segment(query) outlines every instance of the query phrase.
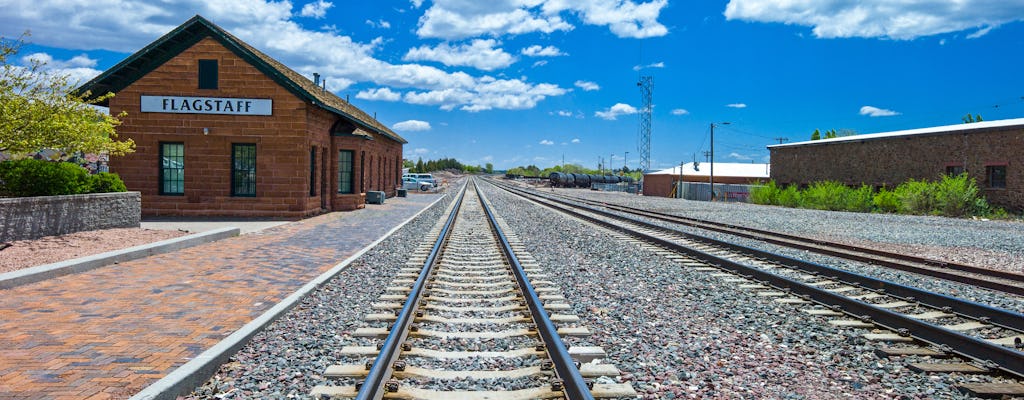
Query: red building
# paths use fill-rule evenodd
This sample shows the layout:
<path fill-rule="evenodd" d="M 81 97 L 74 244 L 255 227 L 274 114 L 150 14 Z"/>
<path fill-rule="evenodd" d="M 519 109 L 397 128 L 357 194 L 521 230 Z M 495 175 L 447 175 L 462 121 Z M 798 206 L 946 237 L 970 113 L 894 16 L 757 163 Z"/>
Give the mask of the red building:
<path fill-rule="evenodd" d="M 117 130 L 120 137 L 134 139 L 137 152 L 110 160 L 110 170 L 120 175 L 130 190 L 142 192 L 142 215 L 301 217 L 337 210 L 364 208 L 366 191 L 383 191 L 392 197 L 401 183 L 402 147 L 407 141 L 373 118 L 322 87 L 318 78 L 308 79 L 197 15 L 78 89 L 95 95 L 111 92 L 117 94 L 105 104 L 112 114 L 127 113 Z"/>

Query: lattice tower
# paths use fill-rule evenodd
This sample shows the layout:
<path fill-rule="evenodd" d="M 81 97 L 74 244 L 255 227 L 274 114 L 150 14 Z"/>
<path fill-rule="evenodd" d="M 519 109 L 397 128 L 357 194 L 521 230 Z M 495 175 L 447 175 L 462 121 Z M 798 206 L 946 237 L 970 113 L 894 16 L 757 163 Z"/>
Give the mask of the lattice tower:
<path fill-rule="evenodd" d="M 640 157 L 640 162 L 639 167 L 643 173 L 650 170 L 651 137 L 652 133 L 652 115 L 653 107 L 652 103 L 653 91 L 653 76 L 642 76 L 637 84 L 641 91 L 642 99 L 642 106 L 639 113 L 640 117 L 640 124 L 638 150 Z"/>

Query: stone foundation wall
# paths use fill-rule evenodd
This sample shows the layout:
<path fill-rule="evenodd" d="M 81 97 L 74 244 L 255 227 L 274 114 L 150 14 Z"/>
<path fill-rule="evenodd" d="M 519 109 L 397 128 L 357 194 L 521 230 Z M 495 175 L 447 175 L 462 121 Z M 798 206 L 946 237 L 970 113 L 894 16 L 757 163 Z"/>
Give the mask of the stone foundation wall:
<path fill-rule="evenodd" d="M 31 239 L 47 236 L 58 235 L 98 229 L 139 227 L 141 216 L 141 196 L 139 192 L 124 192 L 80 195 L 10 198 L 0 198 L 0 242 Z"/>

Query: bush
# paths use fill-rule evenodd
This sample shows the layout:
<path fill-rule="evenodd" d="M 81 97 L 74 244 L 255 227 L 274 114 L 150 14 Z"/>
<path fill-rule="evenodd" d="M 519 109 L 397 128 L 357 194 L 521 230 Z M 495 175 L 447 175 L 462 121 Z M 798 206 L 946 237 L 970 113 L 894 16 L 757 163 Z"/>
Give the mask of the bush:
<path fill-rule="evenodd" d="M 855 212 L 871 212 L 874 208 L 874 189 L 871 187 L 863 184 L 858 189 L 852 190 L 848 190 L 846 194 L 846 205 L 845 210 Z"/>
<path fill-rule="evenodd" d="M 974 179 L 969 178 L 965 172 L 955 177 L 943 175 L 939 181 L 935 182 L 933 192 L 935 197 L 936 207 L 935 211 L 942 215 L 954 217 L 960 217 L 985 212 L 988 208 L 987 202 L 979 203 L 979 190 Z"/>
<path fill-rule="evenodd" d="M 128 191 L 124 183 L 117 174 L 102 172 L 90 176 L 90 188 L 88 193 L 102 193 L 123 192 Z"/>
<path fill-rule="evenodd" d="M 894 191 L 892 191 L 882 188 L 878 193 L 873 196 L 873 203 L 876 209 L 882 212 L 889 213 L 897 213 L 901 208 L 901 204 L 899 198 Z"/>
<path fill-rule="evenodd" d="M 766 185 L 753 187 L 750 194 L 751 203 L 763 205 L 778 205 L 778 197 L 781 191 L 773 179 L 766 184 Z"/>
<path fill-rule="evenodd" d="M 802 199 L 801 206 L 808 208 L 836 211 L 846 209 L 846 202 L 847 194 L 850 190 L 847 186 L 841 183 L 833 181 L 826 181 L 822 182 L 815 182 L 802 193 Z"/>
<path fill-rule="evenodd" d="M 54 162 L 32 159 L 20 159 L 0 162 L 0 196 L 21 197 L 85 194 L 90 193 L 122 192 L 127 190 L 124 183 L 116 174 L 104 173 L 89 175 L 87 170 L 76 164 L 64 162 Z"/>
<path fill-rule="evenodd" d="M 936 203 L 933 186 L 926 181 L 917 181 L 912 179 L 896 187 L 894 191 L 901 204 L 900 212 L 911 214 L 926 215 L 932 213 L 936 208 Z"/>
<path fill-rule="evenodd" d="M 800 206 L 802 202 L 801 193 L 795 185 L 789 185 L 784 190 L 780 191 L 777 197 L 777 204 L 781 206 L 795 208 Z"/>

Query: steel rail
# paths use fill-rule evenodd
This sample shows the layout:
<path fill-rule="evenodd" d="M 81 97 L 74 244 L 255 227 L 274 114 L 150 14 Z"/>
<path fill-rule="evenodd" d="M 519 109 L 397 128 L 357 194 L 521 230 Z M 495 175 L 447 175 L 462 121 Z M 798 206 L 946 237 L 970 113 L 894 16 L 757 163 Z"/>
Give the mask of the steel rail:
<path fill-rule="evenodd" d="M 876 324 L 898 332 L 910 332 L 913 337 L 932 344 L 949 346 L 953 352 L 970 359 L 994 362 L 1002 371 L 1024 378 L 1024 352 L 968 336 L 853 299 L 793 280 L 678 244 L 669 240 L 641 233 L 611 222 L 572 210 L 541 203 L 590 222 L 684 254 L 720 268 L 728 269 L 732 271 L 808 297 L 820 303 L 838 307 L 851 314 L 871 318 Z M 818 269 L 842 276 L 857 277 L 869 282 L 874 281 L 874 288 L 892 293 L 893 289 L 901 293 L 913 293 L 916 300 L 927 304 L 926 299 L 941 299 L 964 309 L 986 309 L 1000 316 L 1001 322 L 991 321 L 1004 326 L 1020 326 L 1024 320 L 1024 315 L 994 308 L 938 294 L 931 293 L 885 281 L 869 278 L 823 266 L 776 255 L 773 258 L 808 266 L 816 265 Z M 686 236 L 697 236 L 638 221 L 629 221 L 634 223 L 662 231 L 668 231 Z M 728 244 L 736 249 L 745 247 L 733 244 Z M 759 250 L 746 248 L 753 252 L 766 253 Z M 518 191 L 522 195 L 530 196 L 528 192 Z M 504 186 L 503 188 L 511 193 L 517 193 Z"/>
<path fill-rule="evenodd" d="M 451 234 L 451 228 L 461 207 L 468 185 L 462 188 L 453 209 L 432 248 L 417 279 L 414 283 L 409 295 L 389 333 L 382 345 L 381 349 L 357 394 L 355 398 L 359 400 L 377 400 L 382 399 L 386 391 L 382 387 L 386 379 L 391 376 L 391 366 L 400 352 L 400 345 L 406 338 L 418 305 L 418 300 L 434 267 L 436 259 L 443 245 Z"/>
<path fill-rule="evenodd" d="M 499 240 L 502 249 L 512 269 L 521 289 L 532 316 L 537 325 L 539 335 L 559 377 L 563 382 L 563 391 L 569 400 L 591 400 L 593 397 L 584 379 L 557 332 L 557 328 L 543 308 L 541 301 L 514 252 L 504 233 L 499 226 L 493 212 L 486 202 L 486 198 L 475 183 L 476 178 L 473 178 L 477 193 L 492 228 Z"/>
<path fill-rule="evenodd" d="M 921 274 L 1018 295 L 1024 295 L 1024 275 L 1015 273 L 937 260 L 840 243 L 833 243 L 789 234 L 730 224 L 707 221 L 676 215 L 645 210 L 627 206 L 563 195 L 555 195 L 584 203 L 659 220 L 766 242 L 787 247 L 795 248 L 862 262 L 871 263 L 899 270 Z M 988 280 L 895 262 L 890 260 L 897 260 L 991 277 L 1021 283 L 1015 285 Z M 548 194 L 536 194 L 551 198 Z"/>

